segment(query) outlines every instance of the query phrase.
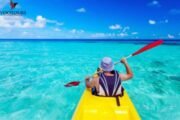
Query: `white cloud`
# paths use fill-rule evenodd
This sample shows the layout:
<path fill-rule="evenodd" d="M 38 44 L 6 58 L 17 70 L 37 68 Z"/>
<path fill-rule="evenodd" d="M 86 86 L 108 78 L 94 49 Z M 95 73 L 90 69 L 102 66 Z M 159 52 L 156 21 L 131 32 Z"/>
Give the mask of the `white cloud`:
<path fill-rule="evenodd" d="M 169 22 L 167 18 L 164 22 L 167 23 Z"/>
<path fill-rule="evenodd" d="M 54 28 L 54 31 L 59 32 L 62 30 L 58 28 Z"/>
<path fill-rule="evenodd" d="M 61 26 L 65 24 L 63 22 L 59 22 L 55 20 L 51 20 L 47 19 L 47 22 L 50 23 L 54 24 L 58 26 Z"/>
<path fill-rule="evenodd" d="M 84 33 L 84 30 L 80 30 L 77 32 L 81 33 Z"/>
<path fill-rule="evenodd" d="M 122 27 L 118 24 L 113 25 L 109 26 L 109 29 L 114 30 L 122 29 Z"/>
<path fill-rule="evenodd" d="M 35 25 L 34 23 L 35 27 L 40 28 L 44 28 L 46 24 L 47 21 L 45 17 L 44 19 L 42 16 L 37 16 L 36 18 Z"/>
<path fill-rule="evenodd" d="M 21 35 L 27 35 L 29 33 L 25 31 L 21 33 L 23 34 Z"/>
<path fill-rule="evenodd" d="M 76 33 L 76 29 L 73 29 L 69 32 L 73 33 Z"/>
<path fill-rule="evenodd" d="M 87 12 L 86 11 L 86 9 L 84 8 L 83 8 L 76 9 L 76 12 L 83 13 Z"/>
<path fill-rule="evenodd" d="M 0 16 L 0 28 L 44 28 L 48 22 L 49 23 L 60 24 L 59 22 L 51 20 L 49 20 L 39 15 L 39 16 L 36 17 L 36 20 L 31 19 L 23 17 L 24 16 Z"/>
<path fill-rule="evenodd" d="M 106 34 L 104 33 L 94 33 L 96 34 L 92 34 L 91 37 L 94 38 L 105 38 L 106 36 Z"/>
<path fill-rule="evenodd" d="M 160 3 L 159 2 L 155 0 L 151 2 L 152 5 L 156 5 Z"/>
<path fill-rule="evenodd" d="M 120 33 L 95 33 L 91 35 L 91 38 L 121 38 L 129 36 L 128 35 L 128 33 L 124 33 L 122 32 Z"/>
<path fill-rule="evenodd" d="M 161 23 L 168 23 L 169 21 L 170 20 L 166 19 Z"/>
<path fill-rule="evenodd" d="M 120 32 L 121 33 L 113 34 L 105 34 L 105 36 L 111 37 L 127 37 L 128 35 L 127 30 L 128 30 L 131 28 L 128 26 L 123 27 L 117 24 L 109 27 L 111 27 L 111 29 L 121 29 Z M 135 34 L 137 34 L 136 32 Z M 112 36 L 112 35 L 113 35 L 114 36 Z"/>
<path fill-rule="evenodd" d="M 125 37 L 129 35 L 126 33 L 120 33 L 116 35 L 120 37 Z"/>
<path fill-rule="evenodd" d="M 149 22 L 148 20 L 149 24 L 153 25 L 157 23 L 156 22 L 155 20 L 149 20 Z"/>
<path fill-rule="evenodd" d="M 117 36 L 117 34 L 113 33 L 94 33 L 93 35 L 92 33 L 90 37 L 93 38 L 116 38 Z"/>
<path fill-rule="evenodd" d="M 122 31 L 123 32 L 125 32 L 131 28 L 129 26 L 125 26 Z"/>
<path fill-rule="evenodd" d="M 116 34 L 114 33 L 108 33 L 107 36 L 112 37 L 116 37 Z"/>
<path fill-rule="evenodd" d="M 155 35 L 157 34 L 152 34 L 153 37 L 157 36 Z"/>
<path fill-rule="evenodd" d="M 39 28 L 43 28 L 46 24 L 46 19 L 41 16 L 37 16 L 37 17 L 35 21 L 31 19 L 22 17 L 23 16 L 0 16 L 0 27 L 7 28 L 34 28 L 32 27 Z"/>
<path fill-rule="evenodd" d="M 34 22 L 34 21 L 30 19 L 22 17 L 23 16 L 0 16 L 0 27 L 7 28 L 24 28 L 33 27 L 31 26 Z"/>
<path fill-rule="evenodd" d="M 170 21 L 167 19 L 159 21 L 160 24 L 166 24 Z"/>
<path fill-rule="evenodd" d="M 79 33 L 84 33 L 84 30 L 80 29 L 82 30 L 72 29 L 70 32 L 74 34 Z"/>
<path fill-rule="evenodd" d="M 148 3 L 148 6 L 152 6 L 159 7 L 161 6 L 159 2 L 160 1 L 154 0 L 152 2 Z"/>
<path fill-rule="evenodd" d="M 133 32 L 130 34 L 135 35 L 139 34 L 137 33 L 139 32 Z"/>
<path fill-rule="evenodd" d="M 174 15 L 179 15 L 180 13 L 180 9 L 171 9 L 169 12 L 169 14 Z"/>
<path fill-rule="evenodd" d="M 17 31 L 19 32 L 19 36 L 27 38 L 33 36 L 34 38 L 38 36 L 29 31 Z M 17 36 L 18 36 L 18 35 L 17 34 Z"/>
<path fill-rule="evenodd" d="M 171 39 L 175 38 L 174 35 L 168 34 L 168 38 Z"/>

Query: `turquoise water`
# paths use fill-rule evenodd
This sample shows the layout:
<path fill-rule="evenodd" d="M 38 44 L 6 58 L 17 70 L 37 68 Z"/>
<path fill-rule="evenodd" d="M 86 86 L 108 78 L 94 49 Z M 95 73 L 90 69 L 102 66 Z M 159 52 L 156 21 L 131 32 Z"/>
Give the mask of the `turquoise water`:
<path fill-rule="evenodd" d="M 87 75 L 91 75 L 96 69 L 102 57 L 107 56 L 112 57 L 114 61 L 118 61 L 121 57 L 130 54 L 145 45 L 141 44 L 123 44 L 115 42 L 58 42 L 50 42 L 46 41 L 36 42 L 12 42 L 5 41 L 0 43 L 0 116 L 0 120 L 70 120 L 77 104 L 85 87 L 83 83 L 76 87 L 66 88 L 62 85 L 70 81 L 77 80 L 82 80 Z M 180 46 L 174 46 L 162 45 L 150 51 L 129 59 L 128 61 L 134 72 L 134 78 L 131 80 L 123 83 L 123 84 L 143 120 L 153 120 L 158 119 L 171 120 L 169 119 L 178 120 L 180 117 L 180 63 Z M 115 67 L 121 72 L 125 72 L 125 68 L 120 64 Z"/>

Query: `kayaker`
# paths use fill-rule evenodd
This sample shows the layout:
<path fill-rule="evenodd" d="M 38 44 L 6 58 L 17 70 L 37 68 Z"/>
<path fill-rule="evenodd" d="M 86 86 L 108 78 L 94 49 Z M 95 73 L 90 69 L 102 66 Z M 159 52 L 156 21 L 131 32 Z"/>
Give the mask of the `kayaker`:
<path fill-rule="evenodd" d="M 91 88 L 93 93 L 97 95 L 104 96 L 114 96 L 121 95 L 122 93 L 121 81 L 123 81 L 131 79 L 133 76 L 133 75 L 132 71 L 125 58 L 123 58 L 119 61 L 125 66 L 126 70 L 126 74 L 118 73 L 118 71 L 116 70 L 114 70 L 114 64 L 111 58 L 109 57 L 104 57 L 101 62 L 100 65 L 100 69 L 101 67 L 102 71 L 98 73 L 98 76 L 94 76 L 91 81 L 89 76 L 85 78 L 87 88 Z"/>

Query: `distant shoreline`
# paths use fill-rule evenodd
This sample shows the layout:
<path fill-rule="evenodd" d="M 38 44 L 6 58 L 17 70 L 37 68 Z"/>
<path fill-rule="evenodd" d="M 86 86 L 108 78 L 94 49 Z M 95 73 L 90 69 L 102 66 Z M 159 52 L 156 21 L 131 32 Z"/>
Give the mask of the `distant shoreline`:
<path fill-rule="evenodd" d="M 50 42 L 111 42 L 126 43 L 142 44 L 144 44 L 149 43 L 158 39 L 0 39 L 0 42 L 4 42 L 7 41 L 12 42 L 10 41 L 14 42 L 18 41 L 16 42 L 41 42 L 45 41 Z M 164 40 L 164 44 L 167 45 L 180 45 L 180 39 L 162 39 Z"/>

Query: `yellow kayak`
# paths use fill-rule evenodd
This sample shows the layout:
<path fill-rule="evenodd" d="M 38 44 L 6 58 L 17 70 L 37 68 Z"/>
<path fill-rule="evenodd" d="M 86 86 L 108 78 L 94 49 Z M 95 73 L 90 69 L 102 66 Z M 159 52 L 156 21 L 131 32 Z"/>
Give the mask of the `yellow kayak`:
<path fill-rule="evenodd" d="M 139 115 L 129 97 L 126 91 L 124 91 L 124 95 L 123 97 L 119 97 L 120 105 L 121 106 L 117 106 L 116 101 L 117 100 L 113 97 L 101 97 L 92 95 L 90 90 L 88 89 L 86 89 L 83 94 L 76 109 L 72 118 L 72 120 L 139 120 L 141 119 Z"/>

